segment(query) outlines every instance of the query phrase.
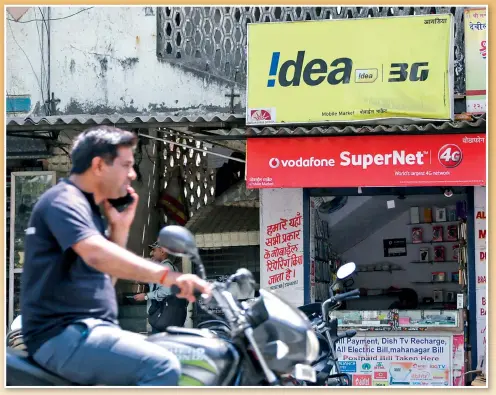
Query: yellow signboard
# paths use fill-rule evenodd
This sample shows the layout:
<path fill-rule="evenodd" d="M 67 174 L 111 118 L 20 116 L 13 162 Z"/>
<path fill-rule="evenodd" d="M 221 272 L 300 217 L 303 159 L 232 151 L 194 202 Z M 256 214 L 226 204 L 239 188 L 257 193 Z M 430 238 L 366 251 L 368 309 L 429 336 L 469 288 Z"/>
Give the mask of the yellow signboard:
<path fill-rule="evenodd" d="M 248 47 L 247 108 L 246 121 L 247 125 L 294 123 L 292 124 L 373 121 L 399 119 L 418 120 L 453 119 L 453 61 L 454 57 L 453 30 L 453 18 L 451 14 L 417 16 L 248 24 Z"/>
<path fill-rule="evenodd" d="M 468 113 L 477 114 L 486 113 L 486 88 L 487 36 L 487 8 L 479 9 L 466 9 L 464 14 L 465 46 L 466 93 L 466 105 Z"/>

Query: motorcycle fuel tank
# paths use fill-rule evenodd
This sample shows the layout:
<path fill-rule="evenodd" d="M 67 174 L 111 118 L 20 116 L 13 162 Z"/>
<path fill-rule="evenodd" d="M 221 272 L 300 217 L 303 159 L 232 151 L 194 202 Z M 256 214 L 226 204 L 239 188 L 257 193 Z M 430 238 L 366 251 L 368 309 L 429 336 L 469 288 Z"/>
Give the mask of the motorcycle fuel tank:
<path fill-rule="evenodd" d="M 166 332 L 153 335 L 148 338 L 149 341 L 168 350 L 177 356 L 181 364 L 182 372 L 179 382 L 179 386 L 222 386 L 231 385 L 239 369 L 240 359 L 239 353 L 232 344 L 215 336 L 208 329 L 198 330 L 200 329 L 178 328 L 169 327 Z"/>

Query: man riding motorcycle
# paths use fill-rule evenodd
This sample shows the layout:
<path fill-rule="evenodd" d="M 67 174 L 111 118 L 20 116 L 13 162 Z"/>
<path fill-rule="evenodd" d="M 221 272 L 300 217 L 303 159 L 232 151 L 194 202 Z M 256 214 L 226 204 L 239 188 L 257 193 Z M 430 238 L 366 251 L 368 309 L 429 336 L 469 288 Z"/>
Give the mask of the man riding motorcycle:
<path fill-rule="evenodd" d="M 181 293 L 177 295 L 194 303 L 194 288 L 209 295 L 209 284 L 195 275 L 171 272 L 164 266 L 148 261 L 125 249 L 138 202 L 138 196 L 130 184 L 135 178 L 133 150 L 137 141 L 134 133 L 107 126 L 98 126 L 86 130 L 77 137 L 71 153 L 72 167 L 69 178 L 61 180 L 41 196 L 33 210 L 25 235 L 25 261 L 21 284 L 22 333 L 29 355 L 42 367 L 72 382 L 82 385 L 171 386 L 177 384 L 180 373 L 180 363 L 174 354 L 147 341 L 142 335 L 122 330 L 117 321 L 117 305 L 114 285 L 117 278 L 180 287 Z M 128 193 L 133 200 L 124 210 L 117 210 L 108 200 L 125 197 Z M 102 204 L 105 218 L 99 209 Z"/>

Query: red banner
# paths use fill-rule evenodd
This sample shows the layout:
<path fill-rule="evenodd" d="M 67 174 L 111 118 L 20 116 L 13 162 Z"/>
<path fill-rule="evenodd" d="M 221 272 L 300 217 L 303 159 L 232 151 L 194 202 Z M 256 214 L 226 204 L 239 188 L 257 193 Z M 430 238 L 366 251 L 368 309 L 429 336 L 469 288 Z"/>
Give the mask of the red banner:
<path fill-rule="evenodd" d="M 464 186 L 486 185 L 486 141 L 485 134 L 444 134 L 442 135 L 411 135 L 322 137 L 249 138 L 247 144 L 247 188 L 254 188 L 347 187 Z"/>

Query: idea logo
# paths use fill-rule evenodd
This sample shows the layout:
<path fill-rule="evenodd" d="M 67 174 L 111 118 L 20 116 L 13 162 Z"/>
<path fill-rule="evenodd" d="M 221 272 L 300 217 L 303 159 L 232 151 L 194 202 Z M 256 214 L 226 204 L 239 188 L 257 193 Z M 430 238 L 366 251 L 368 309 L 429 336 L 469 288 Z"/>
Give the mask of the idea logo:
<path fill-rule="evenodd" d="M 462 162 L 463 156 L 462 151 L 457 145 L 453 144 L 446 144 L 440 148 L 438 154 L 438 158 L 440 162 L 444 167 L 449 168 L 454 168 L 458 166 Z"/>
<path fill-rule="evenodd" d="M 355 374 L 357 375 L 353 375 L 353 386 L 371 386 L 372 384 L 372 377 L 371 375 L 367 375 Z"/>

